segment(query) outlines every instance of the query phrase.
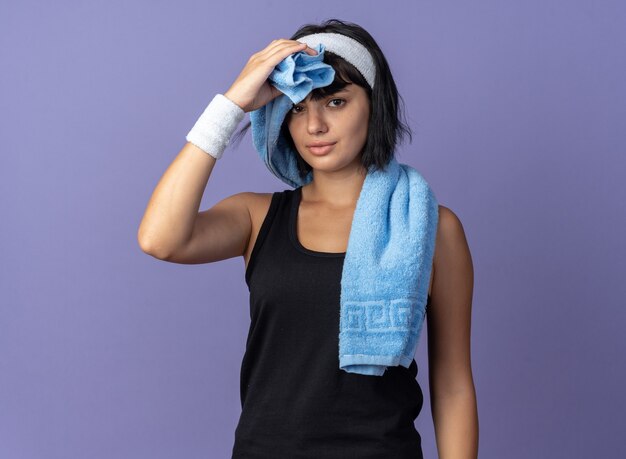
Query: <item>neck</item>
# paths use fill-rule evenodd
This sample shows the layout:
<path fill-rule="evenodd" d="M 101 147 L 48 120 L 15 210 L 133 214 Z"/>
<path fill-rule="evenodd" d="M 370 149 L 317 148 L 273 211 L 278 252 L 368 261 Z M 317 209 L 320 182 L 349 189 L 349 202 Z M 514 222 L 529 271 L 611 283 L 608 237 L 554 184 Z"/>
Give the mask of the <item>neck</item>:
<path fill-rule="evenodd" d="M 302 186 L 302 198 L 307 201 L 323 203 L 333 207 L 355 207 L 358 199 L 365 179 L 366 173 L 365 169 L 359 165 L 358 168 L 347 169 L 330 173 L 313 169 L 313 179 L 309 184 Z"/>

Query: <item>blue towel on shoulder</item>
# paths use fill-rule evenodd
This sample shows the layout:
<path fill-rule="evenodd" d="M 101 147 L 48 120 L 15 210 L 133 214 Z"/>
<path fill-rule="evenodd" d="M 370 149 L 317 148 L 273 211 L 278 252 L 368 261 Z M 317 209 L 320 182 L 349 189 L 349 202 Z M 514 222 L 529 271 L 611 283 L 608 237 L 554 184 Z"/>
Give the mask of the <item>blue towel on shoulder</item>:
<path fill-rule="evenodd" d="M 342 270 L 339 321 L 339 368 L 350 373 L 381 376 L 389 366 L 401 365 L 408 368 L 414 357 L 423 324 L 433 257 L 438 219 L 438 205 L 435 195 L 424 178 L 416 169 L 392 159 L 384 172 L 379 170 L 368 172 L 358 199 L 352 222 L 347 249 Z M 295 188 L 309 183 L 313 179 L 311 171 L 303 180 L 299 177 L 295 153 L 280 134 L 281 125 L 291 107 L 305 99 L 311 90 L 332 84 L 335 69 L 323 62 L 324 44 L 315 47 L 318 54 L 312 57 L 303 51 L 290 55 L 278 64 L 268 78 L 283 94 L 250 114 L 254 147 L 270 171 L 284 182 Z"/>

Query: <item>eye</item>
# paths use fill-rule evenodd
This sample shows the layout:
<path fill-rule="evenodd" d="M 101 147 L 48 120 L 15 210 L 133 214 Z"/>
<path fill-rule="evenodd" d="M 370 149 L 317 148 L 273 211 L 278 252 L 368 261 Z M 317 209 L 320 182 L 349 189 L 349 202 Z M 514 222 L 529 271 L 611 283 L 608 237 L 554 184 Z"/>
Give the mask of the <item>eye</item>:
<path fill-rule="evenodd" d="M 342 102 L 342 105 L 346 103 L 346 101 L 345 100 L 340 98 L 335 98 L 337 99 L 332 99 L 330 102 L 338 101 Z"/>
<path fill-rule="evenodd" d="M 345 105 L 346 101 L 345 99 L 337 98 L 329 100 L 329 104 L 336 101 L 340 102 L 340 105 L 336 105 L 333 107 L 337 108 L 343 105 Z M 296 105 L 294 104 L 291 109 L 291 113 L 300 113 L 301 110 L 298 110 L 304 108 L 300 105 Z"/>

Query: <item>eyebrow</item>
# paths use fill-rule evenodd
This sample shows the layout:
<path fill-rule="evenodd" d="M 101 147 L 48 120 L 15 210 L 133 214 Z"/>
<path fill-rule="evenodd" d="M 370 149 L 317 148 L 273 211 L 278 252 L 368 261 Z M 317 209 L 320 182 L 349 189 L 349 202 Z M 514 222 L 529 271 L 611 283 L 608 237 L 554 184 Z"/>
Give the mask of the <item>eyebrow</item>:
<path fill-rule="evenodd" d="M 330 97 L 334 95 L 339 93 L 350 92 L 346 87 L 343 88 L 338 90 L 326 96 L 326 97 Z M 309 100 L 311 98 L 311 94 L 309 94 L 305 99 L 305 100 Z"/>

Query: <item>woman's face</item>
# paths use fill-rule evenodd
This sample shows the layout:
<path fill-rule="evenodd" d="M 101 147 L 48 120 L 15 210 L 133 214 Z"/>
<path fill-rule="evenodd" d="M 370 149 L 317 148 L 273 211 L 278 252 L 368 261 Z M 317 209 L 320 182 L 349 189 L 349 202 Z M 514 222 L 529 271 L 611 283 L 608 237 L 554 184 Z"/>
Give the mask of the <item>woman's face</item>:
<path fill-rule="evenodd" d="M 370 103 L 366 90 L 355 84 L 348 84 L 345 88 L 331 95 L 316 101 L 311 100 L 311 94 L 304 100 L 293 106 L 287 118 L 287 125 L 296 148 L 302 157 L 313 169 L 328 171 L 337 170 L 351 164 L 360 167 L 360 154 L 366 142 L 370 112 Z M 310 146 L 316 142 L 330 142 L 335 144 L 326 152 L 316 150 Z"/>

